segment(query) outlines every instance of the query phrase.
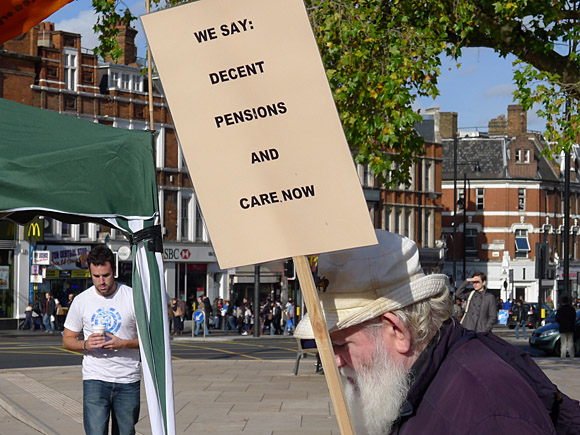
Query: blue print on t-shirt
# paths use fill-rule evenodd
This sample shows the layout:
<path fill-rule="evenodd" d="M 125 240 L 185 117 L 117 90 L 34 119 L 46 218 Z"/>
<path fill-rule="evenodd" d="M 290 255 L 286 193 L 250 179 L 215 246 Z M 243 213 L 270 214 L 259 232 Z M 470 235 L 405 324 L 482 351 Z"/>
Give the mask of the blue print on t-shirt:
<path fill-rule="evenodd" d="M 104 325 L 107 332 L 114 334 L 120 329 L 121 325 L 121 316 L 119 312 L 113 307 L 107 308 L 100 308 L 92 315 L 91 320 L 91 326 Z"/>

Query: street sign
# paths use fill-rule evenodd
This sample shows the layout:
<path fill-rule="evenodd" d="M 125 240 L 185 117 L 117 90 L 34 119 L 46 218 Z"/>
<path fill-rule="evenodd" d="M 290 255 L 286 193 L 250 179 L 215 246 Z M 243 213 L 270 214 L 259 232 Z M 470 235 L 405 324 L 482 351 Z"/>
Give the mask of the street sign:
<path fill-rule="evenodd" d="M 198 310 L 196 310 L 194 314 L 194 318 L 196 323 L 201 323 L 204 321 L 205 315 L 204 311 Z"/>

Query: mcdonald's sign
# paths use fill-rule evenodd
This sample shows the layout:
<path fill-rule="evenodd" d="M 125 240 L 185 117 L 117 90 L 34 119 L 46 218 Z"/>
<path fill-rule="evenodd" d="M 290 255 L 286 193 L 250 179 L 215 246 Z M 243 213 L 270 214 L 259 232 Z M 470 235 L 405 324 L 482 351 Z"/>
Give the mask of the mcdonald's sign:
<path fill-rule="evenodd" d="M 44 234 L 44 220 L 37 219 L 33 221 L 27 225 L 27 239 L 31 241 L 42 241 Z"/>

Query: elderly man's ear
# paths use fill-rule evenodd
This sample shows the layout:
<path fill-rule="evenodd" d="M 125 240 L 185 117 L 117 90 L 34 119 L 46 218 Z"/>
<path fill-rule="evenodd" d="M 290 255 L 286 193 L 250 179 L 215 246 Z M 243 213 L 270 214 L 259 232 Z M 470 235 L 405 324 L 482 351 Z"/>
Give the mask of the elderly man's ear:
<path fill-rule="evenodd" d="M 383 341 L 391 353 L 396 352 L 402 357 L 405 356 L 410 356 L 412 340 L 411 333 L 400 319 L 395 314 L 388 312 L 383 314 L 382 318 L 383 330 Z M 395 358 L 397 355 L 393 355 Z"/>

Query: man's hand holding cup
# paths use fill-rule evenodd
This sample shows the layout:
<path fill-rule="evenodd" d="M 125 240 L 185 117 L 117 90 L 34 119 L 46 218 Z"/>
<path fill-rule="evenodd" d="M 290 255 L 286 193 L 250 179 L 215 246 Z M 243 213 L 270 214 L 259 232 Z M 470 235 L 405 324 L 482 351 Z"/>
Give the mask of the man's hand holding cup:
<path fill-rule="evenodd" d="M 86 341 L 85 346 L 86 349 L 101 348 L 104 346 L 106 338 L 105 337 L 106 327 L 103 325 L 95 325 L 93 328 L 93 332 Z"/>

